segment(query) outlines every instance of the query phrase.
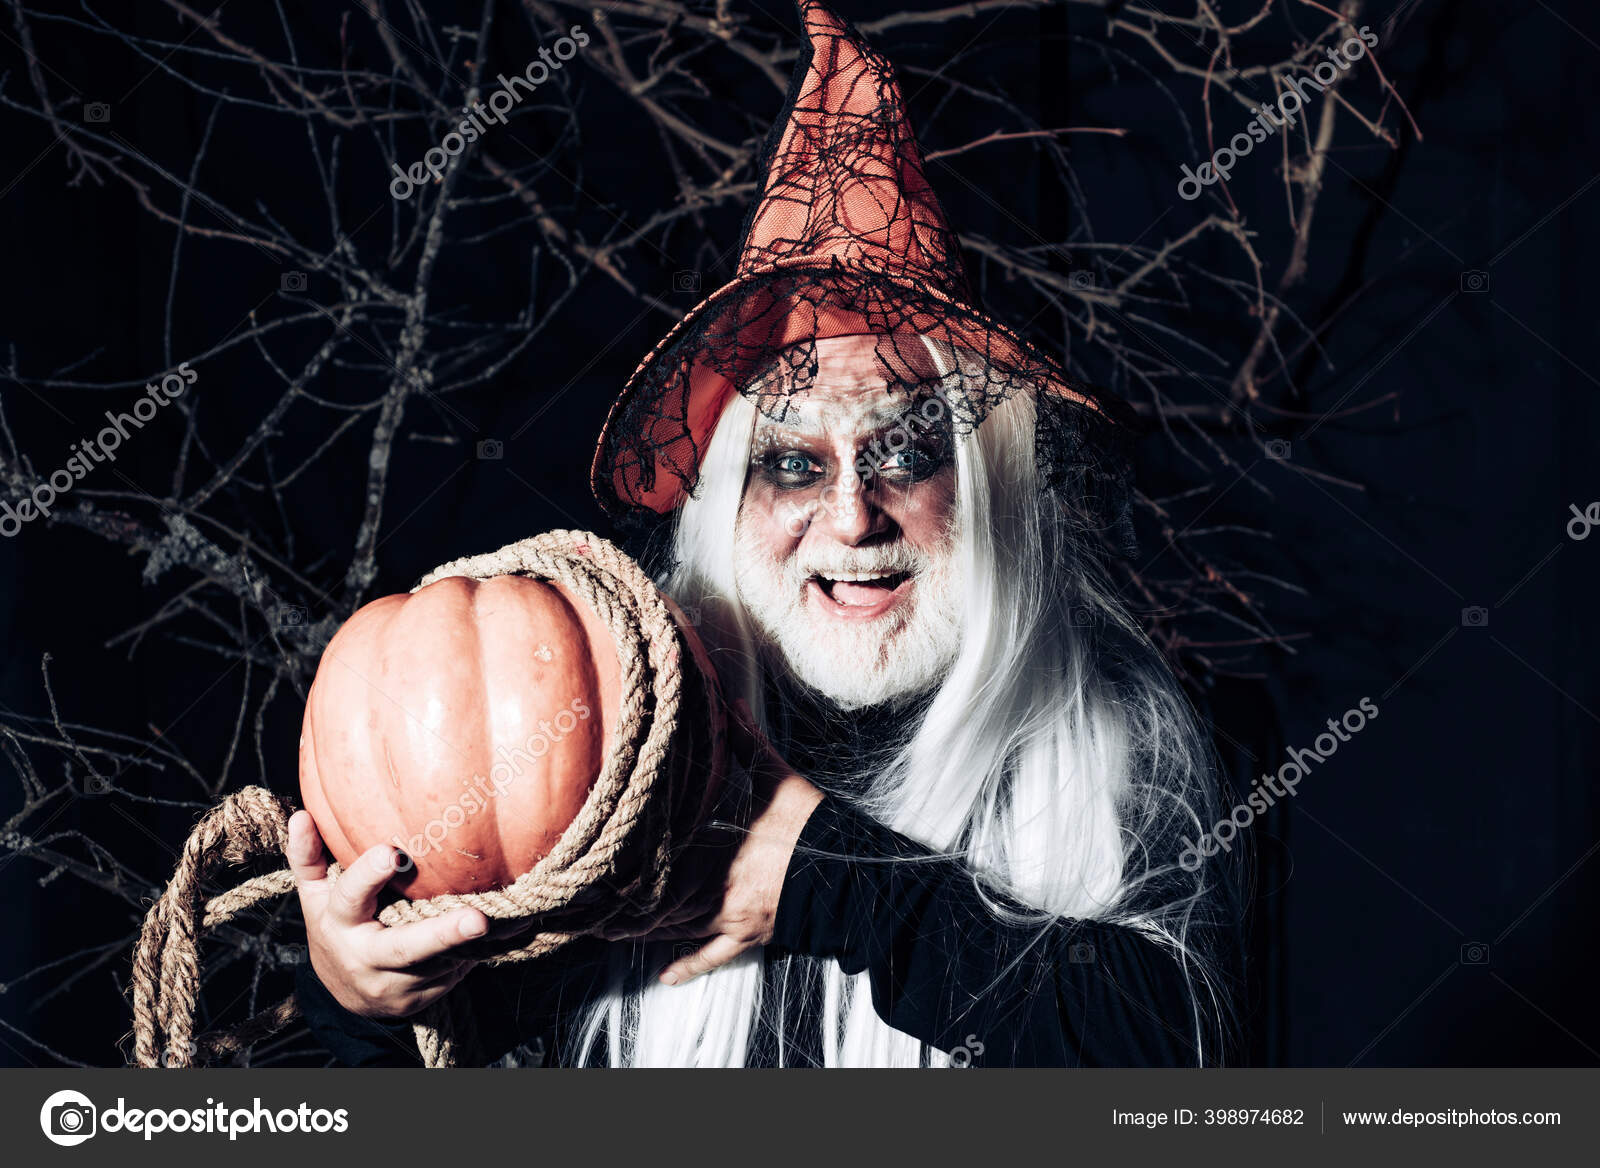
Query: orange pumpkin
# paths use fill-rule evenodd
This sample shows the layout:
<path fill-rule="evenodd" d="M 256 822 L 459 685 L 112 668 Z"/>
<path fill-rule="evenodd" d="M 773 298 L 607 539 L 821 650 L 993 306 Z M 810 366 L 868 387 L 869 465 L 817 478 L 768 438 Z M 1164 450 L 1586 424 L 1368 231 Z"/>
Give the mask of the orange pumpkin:
<path fill-rule="evenodd" d="M 383 597 L 361 608 L 336 634 L 324 652 L 308 699 L 300 747 L 301 796 L 332 855 L 346 866 L 375 844 L 393 843 L 415 862 L 392 883 L 410 899 L 506 887 L 549 852 L 579 811 L 601 770 L 620 706 L 620 673 L 610 630 L 586 605 L 558 585 L 512 575 L 479 581 L 464 577 L 445 577 L 411 594 Z"/>

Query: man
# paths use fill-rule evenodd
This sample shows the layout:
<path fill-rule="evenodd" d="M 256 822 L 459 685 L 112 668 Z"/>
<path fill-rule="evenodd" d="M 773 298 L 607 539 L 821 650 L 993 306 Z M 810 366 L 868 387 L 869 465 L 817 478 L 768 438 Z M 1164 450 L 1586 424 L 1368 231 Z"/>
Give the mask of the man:
<path fill-rule="evenodd" d="M 1184 869 L 1180 841 L 1218 818 L 1208 757 L 1184 698 L 1101 574 L 1098 538 L 1116 526 L 1115 483 L 1098 460 L 1119 419 L 1116 404 L 1070 385 L 1054 365 L 975 307 L 887 63 L 819 3 L 802 3 L 808 39 L 733 280 L 692 311 L 636 370 L 607 421 L 593 469 L 597 497 L 624 524 L 666 524 L 672 543 L 662 587 L 694 614 L 727 693 L 740 702 L 740 752 L 755 781 L 758 807 L 727 870 L 704 883 L 705 905 L 636 937 L 588 940 L 523 970 L 475 970 L 449 951 L 488 925 L 475 910 L 392 930 L 372 920 L 378 891 L 392 870 L 392 849 L 376 848 L 333 883 L 308 816 L 291 822 L 291 857 L 305 909 L 312 959 L 299 988 L 312 1028 L 344 1062 L 393 1062 L 409 1036 L 401 1019 L 463 982 L 494 1053 L 537 1037 L 555 1063 L 626 1065 L 1193 1065 L 1221 1061 L 1231 1012 L 1230 878 L 1221 864 Z"/>

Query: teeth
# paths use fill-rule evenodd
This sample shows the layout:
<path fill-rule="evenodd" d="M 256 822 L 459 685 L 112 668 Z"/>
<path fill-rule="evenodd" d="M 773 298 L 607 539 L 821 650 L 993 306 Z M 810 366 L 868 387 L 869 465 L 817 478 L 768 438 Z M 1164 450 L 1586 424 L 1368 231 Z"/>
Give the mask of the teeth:
<path fill-rule="evenodd" d="M 836 582 L 862 582 L 887 579 L 896 573 L 842 573 L 825 575 L 825 579 Z"/>

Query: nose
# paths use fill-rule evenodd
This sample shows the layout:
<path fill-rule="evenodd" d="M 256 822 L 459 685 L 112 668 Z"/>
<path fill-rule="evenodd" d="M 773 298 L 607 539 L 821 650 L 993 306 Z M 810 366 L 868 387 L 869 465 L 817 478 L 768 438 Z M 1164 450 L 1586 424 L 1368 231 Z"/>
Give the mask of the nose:
<path fill-rule="evenodd" d="M 893 529 L 894 522 L 867 483 L 851 468 L 824 487 L 813 523 L 840 543 L 852 546 L 869 542 Z"/>

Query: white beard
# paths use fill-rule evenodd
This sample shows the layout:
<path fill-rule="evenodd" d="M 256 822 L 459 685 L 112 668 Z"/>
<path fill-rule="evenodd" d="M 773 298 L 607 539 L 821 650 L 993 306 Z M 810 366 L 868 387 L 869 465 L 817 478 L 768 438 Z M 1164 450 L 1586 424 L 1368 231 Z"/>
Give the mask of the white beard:
<path fill-rule="evenodd" d="M 867 548 L 840 548 L 819 563 L 800 552 L 780 566 L 750 536 L 742 520 L 736 527 L 734 565 L 739 598 L 771 646 L 776 648 L 793 676 L 847 711 L 922 694 L 943 678 L 959 652 L 962 585 L 953 537 L 931 555 L 903 543 Z M 807 601 L 807 580 L 826 569 L 845 571 L 912 571 L 909 593 L 882 616 L 868 620 L 843 620 L 820 613 Z"/>

